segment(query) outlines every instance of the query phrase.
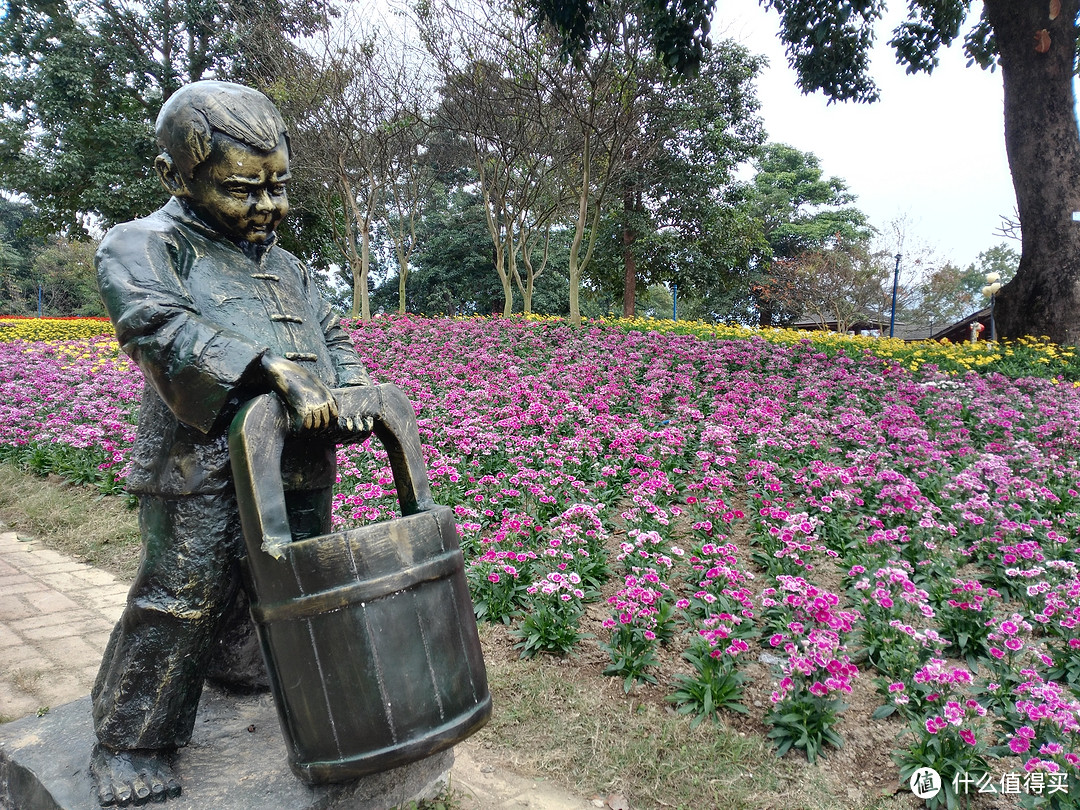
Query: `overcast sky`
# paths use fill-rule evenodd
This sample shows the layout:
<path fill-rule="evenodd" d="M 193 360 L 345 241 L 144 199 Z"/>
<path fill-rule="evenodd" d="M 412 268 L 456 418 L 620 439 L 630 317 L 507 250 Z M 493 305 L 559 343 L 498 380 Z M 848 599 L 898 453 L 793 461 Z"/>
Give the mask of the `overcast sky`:
<path fill-rule="evenodd" d="M 757 84 L 761 110 L 770 141 L 786 143 L 817 155 L 826 174 L 843 178 L 874 226 L 886 231 L 891 220 L 907 215 L 909 248 L 921 241 L 941 257 L 966 266 L 983 250 L 1006 240 L 994 233 L 1004 215 L 1013 215 L 1015 202 L 1004 145 L 1001 74 L 967 67 L 960 43 L 941 53 L 941 63 L 932 76 L 904 74 L 887 45 L 891 25 L 880 30 L 871 69 L 882 94 L 877 104 L 827 103 L 821 95 L 801 96 L 778 37 L 778 14 L 760 9 L 757 0 L 718 0 L 712 35 L 739 40 L 753 52 L 766 55 L 771 63 Z M 893 2 L 900 12 L 907 3 Z M 1010 243 L 1019 252 L 1019 242 Z"/>

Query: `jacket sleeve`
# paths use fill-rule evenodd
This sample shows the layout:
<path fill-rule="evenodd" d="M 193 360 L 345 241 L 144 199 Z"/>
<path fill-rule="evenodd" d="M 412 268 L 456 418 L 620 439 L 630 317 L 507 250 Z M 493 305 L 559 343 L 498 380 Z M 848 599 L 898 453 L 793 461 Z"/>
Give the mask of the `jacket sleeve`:
<path fill-rule="evenodd" d="M 207 434 L 267 349 L 200 316 L 194 301 L 185 289 L 177 269 L 192 258 L 190 248 L 173 232 L 148 227 L 147 220 L 116 226 L 106 235 L 95 257 L 101 296 L 113 323 L 120 346 L 137 363 L 146 378 L 178 420 Z"/>
<path fill-rule="evenodd" d="M 339 317 L 333 311 L 330 305 L 317 291 L 314 284 L 310 284 L 313 294 L 318 296 L 318 312 L 325 342 L 332 359 L 336 375 L 336 387 L 345 387 L 373 385 L 373 381 L 358 354 L 351 338 L 341 324 Z"/>

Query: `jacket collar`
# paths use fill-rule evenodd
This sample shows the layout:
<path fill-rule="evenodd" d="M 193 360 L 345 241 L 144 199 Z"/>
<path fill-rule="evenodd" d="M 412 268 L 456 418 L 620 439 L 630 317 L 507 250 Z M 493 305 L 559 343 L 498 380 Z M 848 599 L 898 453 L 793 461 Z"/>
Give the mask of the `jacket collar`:
<path fill-rule="evenodd" d="M 163 209 L 165 213 L 185 226 L 218 243 L 230 246 L 257 262 L 261 262 L 263 258 L 276 243 L 277 239 L 276 233 L 272 234 L 267 244 L 258 245 L 247 242 L 237 242 L 229 238 L 205 222 L 194 213 L 186 201 L 176 197 L 172 197 Z"/>

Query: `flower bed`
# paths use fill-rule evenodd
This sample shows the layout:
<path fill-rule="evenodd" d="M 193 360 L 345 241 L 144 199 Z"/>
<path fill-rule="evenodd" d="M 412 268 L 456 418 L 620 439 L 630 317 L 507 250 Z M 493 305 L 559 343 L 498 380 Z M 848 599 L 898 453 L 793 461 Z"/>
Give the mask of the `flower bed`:
<path fill-rule="evenodd" d="M 891 341 L 705 328 L 694 335 L 599 324 L 576 330 L 553 320 L 392 318 L 354 325 L 353 335 L 376 380 L 399 385 L 414 402 L 436 500 L 455 508 L 478 616 L 511 625 L 523 655 L 575 649 L 584 608 L 610 594 L 605 647 L 609 674 L 630 690 L 638 683 L 667 683 L 673 704 L 699 722 L 742 708 L 747 663 L 767 661 L 773 669 L 772 708 L 764 718 L 778 747 L 828 757 L 853 684 L 873 682 L 880 698 L 879 717 L 901 717 L 909 730 L 897 745 L 898 774 L 933 766 L 947 786 L 929 805 L 953 802 L 988 773 L 1024 807 L 1072 807 L 1077 799 L 1080 744 L 1080 580 L 1075 566 L 1080 497 L 1080 393 L 1073 384 L 1073 352 L 1038 343 L 990 348 L 915 344 L 901 357 Z M 43 472 L 77 472 L 111 492 L 120 486 L 142 380 L 108 337 L 64 342 L 0 344 L 0 454 Z M 369 444 L 341 451 L 334 520 L 340 525 L 386 519 L 397 513 L 386 455 Z M 687 664 L 677 678 L 659 668 L 663 645 L 685 652 Z M 966 367 L 1024 370 L 1020 378 Z"/>
<path fill-rule="evenodd" d="M 113 334 L 113 327 L 107 318 L 80 317 L 46 318 L 33 318 L 17 316 L 0 316 L 0 342 L 19 340 L 36 342 L 41 341 L 68 340 Z"/>

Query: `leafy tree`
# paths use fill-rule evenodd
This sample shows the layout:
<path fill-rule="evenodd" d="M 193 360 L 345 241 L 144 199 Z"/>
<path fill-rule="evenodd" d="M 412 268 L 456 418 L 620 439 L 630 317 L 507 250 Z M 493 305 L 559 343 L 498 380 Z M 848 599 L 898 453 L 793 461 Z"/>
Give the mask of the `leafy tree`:
<path fill-rule="evenodd" d="M 794 283 L 791 271 L 794 261 L 806 255 L 840 244 L 852 246 L 865 243 L 872 233 L 865 215 L 853 205 L 855 197 L 846 190 L 846 184 L 838 177 L 824 178 L 817 156 L 783 144 L 768 144 L 755 164 L 757 171 L 746 192 L 745 207 L 750 216 L 760 222 L 764 238 L 768 243 L 771 263 L 762 268 L 762 279 L 758 284 L 760 324 L 764 326 L 772 325 L 775 320 L 801 315 L 793 290 L 785 289 Z"/>
<path fill-rule="evenodd" d="M 38 227 L 42 233 L 85 234 L 90 226 L 107 226 L 148 213 L 166 198 L 153 173 L 154 143 L 151 125 L 162 102 L 181 84 L 210 77 L 260 84 L 284 68 L 298 51 L 289 38 L 304 35 L 327 23 L 329 7 L 311 0 L 271 0 L 267 4 L 238 0 L 178 4 L 163 0 L 135 4 L 109 0 L 5 0 L 0 21 L 0 105 L 0 187 L 23 194 L 38 209 Z"/>
<path fill-rule="evenodd" d="M 613 3 L 604 6 L 593 47 L 573 65 L 554 63 L 545 76 L 545 83 L 552 88 L 554 108 L 563 125 L 567 143 L 562 179 L 573 215 L 573 228 L 568 257 L 570 321 L 576 325 L 581 323 L 580 289 L 594 256 L 602 220 L 612 191 L 616 190 L 633 148 L 630 143 L 639 131 L 642 111 L 641 101 L 647 87 L 643 79 L 653 70 L 636 44 L 642 37 L 642 21 L 631 2 L 616 7 Z"/>
<path fill-rule="evenodd" d="M 440 122 L 471 150 L 473 166 L 488 213 L 494 264 L 503 286 L 505 314 L 514 310 L 512 287 L 516 285 L 529 312 L 533 286 L 551 261 L 545 247 L 563 226 L 570 230 L 567 260 L 571 321 L 581 318 L 580 293 L 583 283 L 601 294 L 617 285 L 624 293 L 624 312 L 632 314 L 636 288 L 658 280 L 715 287 L 735 254 L 747 254 L 745 239 L 734 250 L 730 237 L 745 232 L 716 228 L 730 202 L 724 199 L 734 166 L 752 153 L 762 138 L 751 82 L 761 63 L 739 46 L 725 42 L 705 59 L 698 79 L 678 83 L 647 47 L 648 16 L 634 0 L 619 0 L 596 10 L 589 49 L 571 63 L 554 57 L 545 33 L 531 30 L 500 7 L 457 9 L 422 3 L 424 40 L 445 73 Z"/>
<path fill-rule="evenodd" d="M 55 237 L 46 240 L 31 235 L 35 214 L 31 206 L 0 198 L 0 312 L 19 315 L 37 315 L 40 302 L 42 312 L 48 316 L 105 315 L 98 291 L 93 261 L 96 243 Z"/>
<path fill-rule="evenodd" d="M 1003 284 L 1011 280 L 1016 274 L 1020 263 L 1021 257 L 1012 247 L 1005 243 L 1001 243 L 978 254 L 975 262 L 969 266 L 967 273 L 971 278 L 969 282 L 971 291 L 980 290 L 985 283 L 985 275 L 992 273 L 998 273 Z"/>
<path fill-rule="evenodd" d="M 514 310 L 514 286 L 521 293 L 523 311 L 531 312 L 534 287 L 548 266 L 546 260 L 552 225 L 563 207 L 565 192 L 559 185 L 560 170 L 571 156 L 563 132 L 566 122 L 557 113 L 550 78 L 558 65 L 552 56 L 549 38 L 526 26 L 522 19 L 496 4 L 459 8 L 448 5 L 424 6 L 423 37 L 441 72 L 443 101 L 436 116 L 439 124 L 466 152 L 469 169 L 478 183 L 486 208 L 494 268 L 502 285 L 504 315 Z M 538 250 L 539 262 L 532 260 Z"/>
<path fill-rule="evenodd" d="M 484 202 L 469 178 L 450 171 L 443 178 L 462 181 L 440 186 L 433 191 L 432 200 L 426 207 L 417 231 L 418 244 L 407 295 L 408 311 L 429 314 L 463 315 L 501 313 L 504 303 L 501 289 L 491 284 L 492 248 Z M 568 314 L 566 274 L 553 269 L 537 278 L 532 298 L 533 311 L 542 314 Z M 374 310 L 389 311 L 393 308 L 392 290 L 398 281 L 392 274 L 374 293 L 372 303 Z M 565 266 L 565 231 L 553 234 L 550 262 L 556 266 Z"/>
<path fill-rule="evenodd" d="M 681 0 L 677 4 L 666 0 L 642 0 L 636 3 L 636 14 L 642 22 L 641 30 L 643 39 L 667 67 L 682 75 L 695 75 L 709 46 L 710 17 L 715 6 L 715 0 Z M 550 23 L 558 31 L 565 51 L 579 57 L 596 45 L 600 37 L 597 12 L 602 5 L 586 0 L 533 0 L 534 21 Z"/>
<path fill-rule="evenodd" d="M 28 235 L 34 212 L 33 207 L 28 204 L 0 197 L 0 311 L 10 314 L 30 314 L 32 310 L 36 312 L 36 291 L 37 285 L 32 272 L 32 254 L 37 240 Z"/>
<path fill-rule="evenodd" d="M 736 43 L 721 41 L 707 53 L 695 78 L 674 83 L 668 71 L 643 72 L 637 130 L 628 140 L 620 181 L 621 193 L 613 204 L 613 218 L 619 221 L 622 273 L 623 317 L 633 317 L 636 290 L 658 283 L 678 283 L 686 292 L 721 285 L 724 277 L 732 275 L 750 252 L 743 230 L 728 227 L 724 213 L 734 205 L 733 171 L 756 152 L 764 138 L 752 83 L 762 62 Z"/>
<path fill-rule="evenodd" d="M 502 292 L 491 284 L 492 248 L 483 198 L 468 189 L 434 189 L 434 200 L 419 224 L 417 237 L 418 245 L 410 284 L 406 291 L 407 310 L 411 312 L 448 315 L 489 314 L 502 311 Z M 374 308 L 389 311 L 397 307 L 397 278 L 392 276 L 376 290 L 373 300 Z"/>
<path fill-rule="evenodd" d="M 106 313 L 99 294 L 93 259 L 96 248 L 95 242 L 69 240 L 62 237 L 56 239 L 34 256 L 33 271 L 41 285 L 43 314 L 58 316 L 102 316 Z"/>

